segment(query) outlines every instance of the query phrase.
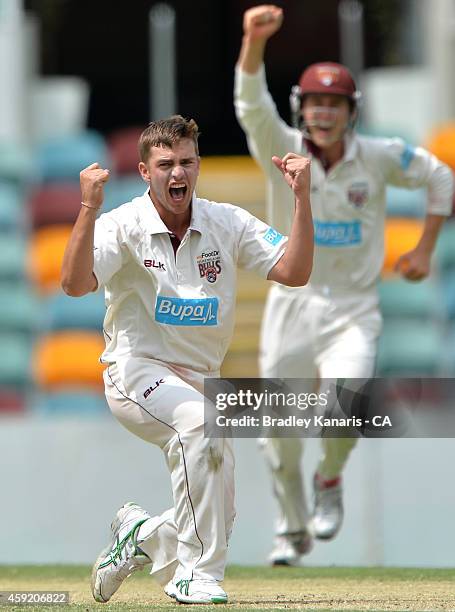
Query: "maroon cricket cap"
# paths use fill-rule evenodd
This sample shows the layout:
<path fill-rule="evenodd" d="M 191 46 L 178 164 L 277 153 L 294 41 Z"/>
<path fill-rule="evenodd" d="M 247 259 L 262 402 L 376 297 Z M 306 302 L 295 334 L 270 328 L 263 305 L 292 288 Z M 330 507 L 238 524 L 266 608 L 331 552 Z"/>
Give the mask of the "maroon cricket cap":
<path fill-rule="evenodd" d="M 355 100 L 357 96 L 357 91 L 355 82 L 350 72 L 345 66 L 332 62 L 324 62 L 310 65 L 302 74 L 299 81 L 302 95 L 313 93 L 320 94 L 326 93 L 346 96 L 351 99 Z"/>

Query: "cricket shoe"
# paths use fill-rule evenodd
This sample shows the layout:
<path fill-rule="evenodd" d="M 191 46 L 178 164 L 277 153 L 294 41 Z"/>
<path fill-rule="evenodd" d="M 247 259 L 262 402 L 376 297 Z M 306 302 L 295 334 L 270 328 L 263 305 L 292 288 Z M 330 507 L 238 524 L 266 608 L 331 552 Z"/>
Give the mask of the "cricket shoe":
<path fill-rule="evenodd" d="M 293 566 L 298 565 L 301 556 L 309 553 L 313 546 L 313 541 L 309 532 L 303 529 L 302 531 L 284 534 L 275 536 L 274 547 L 268 559 L 270 564 L 274 566 Z"/>
<path fill-rule="evenodd" d="M 108 546 L 101 552 L 93 566 L 91 584 L 92 593 L 95 600 L 102 603 L 106 603 L 119 588 L 124 580 L 137 570 L 142 569 L 153 561 L 138 548 L 137 539 L 140 526 L 150 518 L 149 514 L 136 504 L 129 502 L 120 508 L 111 524 L 112 538 Z"/>
<path fill-rule="evenodd" d="M 329 540 L 335 537 L 340 530 L 343 520 L 344 513 L 343 506 L 341 476 L 325 482 L 317 473 L 313 480 L 314 488 L 314 496 L 315 502 L 314 513 L 311 522 L 311 529 L 312 535 L 316 538 L 324 540 Z"/>
<path fill-rule="evenodd" d="M 225 591 L 221 588 L 216 580 L 200 579 L 181 579 L 176 582 L 171 581 L 167 584 L 164 590 L 167 595 L 180 603 L 191 604 L 218 604 L 227 603 L 228 597 Z"/>

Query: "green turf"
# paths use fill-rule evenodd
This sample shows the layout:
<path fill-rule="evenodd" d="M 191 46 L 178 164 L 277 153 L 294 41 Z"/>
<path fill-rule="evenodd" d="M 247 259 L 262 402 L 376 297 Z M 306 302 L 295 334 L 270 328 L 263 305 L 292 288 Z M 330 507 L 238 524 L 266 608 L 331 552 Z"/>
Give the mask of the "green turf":
<path fill-rule="evenodd" d="M 430 568 L 338 567 L 282 567 L 251 566 L 229 565 L 226 571 L 226 578 L 237 578 L 257 580 L 280 580 L 284 577 L 288 579 L 315 578 L 361 579 L 408 580 L 455 580 L 455 568 Z M 25 581 L 33 581 L 38 580 L 44 583 L 50 579 L 69 580 L 88 579 L 90 575 L 90 567 L 83 565 L 22 565 L 14 566 L 0 565 L 0 581 L 18 577 Z M 135 580 L 150 580 L 146 573 L 135 574 Z"/>
<path fill-rule="evenodd" d="M 382 601 L 388 603 L 387 596 L 394 591 L 391 601 L 394 607 L 384 606 L 388 610 L 410 610 L 455 609 L 448 600 L 455 580 L 455 569 L 377 568 L 304 567 L 298 568 L 246 567 L 233 565 L 227 568 L 226 583 L 232 602 L 226 606 L 191 606 L 190 612 L 226 609 L 233 612 L 257 612 L 274 610 L 301 609 L 306 612 L 343 609 L 343 612 L 362 610 L 382 610 L 377 607 L 369 607 L 369 600 L 363 595 L 368 589 L 382 593 Z M 54 605 L 0 606 L 0 612 L 39 612 L 61 610 L 89 612 L 132 612 L 145 610 L 149 612 L 178 610 L 182 612 L 183 608 L 162 595 L 162 591 L 145 572 L 136 574 L 124 584 L 112 603 L 98 604 L 93 601 L 89 592 L 90 568 L 86 566 L 45 566 L 0 566 L 0 590 L 69 590 L 72 603 L 68 605 Z M 419 583 L 428 595 L 428 600 L 424 597 L 411 602 L 407 594 L 418 588 Z M 438 599 L 431 599 L 438 590 L 443 589 L 442 601 L 448 603 L 439 608 Z M 344 591 L 348 593 L 358 593 L 357 599 L 344 599 Z M 343 591 L 340 597 L 340 583 Z M 403 608 L 398 607 L 403 600 Z"/>

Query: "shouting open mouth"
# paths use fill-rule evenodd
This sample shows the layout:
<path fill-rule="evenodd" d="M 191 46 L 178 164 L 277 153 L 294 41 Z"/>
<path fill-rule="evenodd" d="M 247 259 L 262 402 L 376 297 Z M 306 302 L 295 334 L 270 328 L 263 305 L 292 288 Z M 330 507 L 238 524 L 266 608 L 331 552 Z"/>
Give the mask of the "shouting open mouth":
<path fill-rule="evenodd" d="M 180 202 L 184 199 L 187 192 L 187 185 L 184 183 L 176 183 L 169 187 L 169 191 L 172 201 L 177 202 L 175 203 Z"/>

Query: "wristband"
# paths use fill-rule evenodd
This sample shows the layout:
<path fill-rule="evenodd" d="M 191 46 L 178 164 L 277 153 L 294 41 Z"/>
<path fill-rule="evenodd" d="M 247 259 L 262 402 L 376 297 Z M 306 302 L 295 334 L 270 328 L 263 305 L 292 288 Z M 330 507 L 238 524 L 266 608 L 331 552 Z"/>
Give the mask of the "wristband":
<path fill-rule="evenodd" d="M 102 207 L 96 207 L 90 206 L 86 204 L 83 202 L 81 202 L 81 205 L 87 208 L 95 210 L 98 210 Z"/>

